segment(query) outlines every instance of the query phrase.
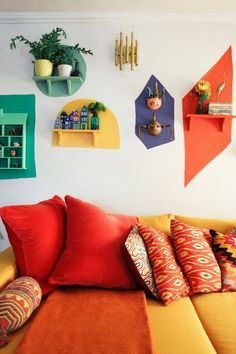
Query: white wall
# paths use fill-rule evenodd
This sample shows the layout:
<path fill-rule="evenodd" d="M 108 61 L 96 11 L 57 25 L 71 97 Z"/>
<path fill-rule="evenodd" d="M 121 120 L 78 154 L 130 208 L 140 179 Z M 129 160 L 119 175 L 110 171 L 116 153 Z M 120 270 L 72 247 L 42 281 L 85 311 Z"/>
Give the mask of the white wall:
<path fill-rule="evenodd" d="M 134 26 L 140 45 L 140 66 L 134 73 L 129 70 L 122 73 L 114 66 L 114 40 L 122 25 L 122 20 L 114 23 L 108 22 L 54 23 L 0 24 L 0 94 L 36 94 L 36 132 L 35 141 L 37 177 L 30 179 L 0 180 L 0 205 L 27 203 L 34 203 L 57 194 L 62 196 L 69 194 L 91 202 L 113 212 L 133 214 L 158 214 L 166 212 L 209 217 L 236 218 L 235 202 L 236 198 L 236 148 L 235 127 L 233 127 L 232 142 L 228 148 L 205 168 L 188 186 L 184 189 L 184 144 L 182 124 L 181 98 L 193 85 L 220 57 L 230 45 L 235 46 L 236 23 L 195 23 L 191 19 L 190 13 L 190 20 L 183 23 L 176 21 L 169 23 L 147 23 L 138 21 Z M 86 56 L 87 68 L 87 79 L 81 89 L 71 97 L 51 98 L 43 95 L 37 88 L 33 80 L 31 58 L 25 46 L 19 46 L 14 52 L 9 49 L 10 38 L 18 34 L 22 34 L 32 39 L 36 39 L 43 33 L 57 26 L 63 27 L 68 35 L 68 42 L 74 44 L 78 42 L 94 51 L 94 57 Z M 121 150 L 86 149 L 80 148 L 52 148 L 51 143 L 51 130 L 55 117 L 63 105 L 76 98 L 92 98 L 102 101 L 115 113 L 120 126 Z M 148 150 L 134 134 L 135 115 L 134 101 L 146 83 L 151 74 L 155 74 L 175 99 L 175 129 L 176 141 Z M 0 240 L 0 249 L 7 246 L 9 242 Z M 131 29 L 132 25 L 125 23 L 123 29 Z"/>
<path fill-rule="evenodd" d="M 11 0 L 1 0 L 0 5 L 0 11 L 56 11 L 79 11 L 155 11 L 207 11 L 211 12 L 213 8 L 216 11 L 236 11 L 236 5 L 234 0 L 197 0 L 199 1 L 191 0 L 180 0 L 176 1 L 170 0 L 144 0 L 146 1 L 138 0 L 94 0 L 67 0 L 66 2 L 63 0 L 55 0 L 51 1 L 45 0 L 23 0 L 19 1 Z"/>

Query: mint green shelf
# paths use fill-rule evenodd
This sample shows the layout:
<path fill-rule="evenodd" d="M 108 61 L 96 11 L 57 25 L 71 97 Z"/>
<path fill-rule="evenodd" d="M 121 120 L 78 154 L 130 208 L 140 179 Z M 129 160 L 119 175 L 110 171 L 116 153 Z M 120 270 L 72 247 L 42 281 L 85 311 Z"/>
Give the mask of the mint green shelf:
<path fill-rule="evenodd" d="M 27 113 L 3 113 L 3 109 L 0 109 L 0 144 L 1 142 L 0 151 L 1 151 L 0 158 L 0 169 L 3 170 L 22 170 L 27 168 L 26 163 L 26 131 L 27 117 Z M 9 152 L 13 149 L 16 153 L 16 156 L 11 156 Z M 19 139 L 20 146 L 16 146 L 12 145 Z M 16 135 L 15 132 L 20 129 L 21 131 L 21 135 Z M 16 166 L 17 163 L 20 166 Z"/>
<path fill-rule="evenodd" d="M 82 85 L 83 81 L 81 77 L 63 77 L 55 76 L 45 77 L 33 76 L 33 79 L 36 83 L 41 92 L 48 96 L 54 97 L 67 96 L 73 95 L 79 88 Z"/>
<path fill-rule="evenodd" d="M 70 96 L 74 94 L 81 87 L 84 82 L 86 78 L 86 64 L 82 55 L 76 52 L 74 55 L 74 61 L 72 72 L 73 72 L 75 68 L 75 61 L 79 63 L 79 70 L 81 74 L 81 77 L 75 76 L 66 77 L 62 77 L 58 76 L 57 68 L 54 69 L 52 76 L 44 77 L 35 76 L 35 72 L 33 78 L 33 79 L 41 92 L 47 96 L 56 97 Z"/>

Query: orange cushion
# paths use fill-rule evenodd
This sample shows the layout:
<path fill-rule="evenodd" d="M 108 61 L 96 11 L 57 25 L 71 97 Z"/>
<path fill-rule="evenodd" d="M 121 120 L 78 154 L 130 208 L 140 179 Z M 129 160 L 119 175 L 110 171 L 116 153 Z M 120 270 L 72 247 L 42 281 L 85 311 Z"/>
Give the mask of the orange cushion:
<path fill-rule="evenodd" d="M 178 220 L 172 220 L 171 223 L 172 239 L 177 256 L 190 285 L 192 293 L 200 293 L 215 292 L 221 290 L 221 276 L 220 269 L 210 245 L 211 237 L 209 230 L 188 225 Z"/>
<path fill-rule="evenodd" d="M 167 304 L 181 297 L 189 294 L 189 287 L 178 264 L 176 263 L 175 256 L 171 243 L 170 238 L 162 232 L 151 227 L 145 226 L 141 224 L 138 224 L 139 231 L 143 237 L 147 248 L 149 257 L 152 265 L 154 277 L 156 284 L 158 293 L 163 303 Z"/>

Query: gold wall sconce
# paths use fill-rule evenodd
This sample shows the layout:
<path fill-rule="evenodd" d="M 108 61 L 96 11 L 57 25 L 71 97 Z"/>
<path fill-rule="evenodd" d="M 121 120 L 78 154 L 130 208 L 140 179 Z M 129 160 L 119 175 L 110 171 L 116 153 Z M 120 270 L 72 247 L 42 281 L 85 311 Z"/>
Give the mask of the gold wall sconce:
<path fill-rule="evenodd" d="M 125 43 L 124 41 L 124 37 L 123 32 L 120 32 L 120 40 L 119 42 L 116 38 L 115 45 L 115 63 L 116 67 L 119 63 L 119 66 L 120 70 L 123 70 L 123 65 L 126 64 L 130 64 L 131 66 L 131 70 L 135 70 L 134 69 L 135 64 L 137 67 L 138 63 L 138 41 L 134 39 L 134 34 L 135 33 L 131 32 L 131 44 L 129 44 L 128 36 L 125 37 Z"/>

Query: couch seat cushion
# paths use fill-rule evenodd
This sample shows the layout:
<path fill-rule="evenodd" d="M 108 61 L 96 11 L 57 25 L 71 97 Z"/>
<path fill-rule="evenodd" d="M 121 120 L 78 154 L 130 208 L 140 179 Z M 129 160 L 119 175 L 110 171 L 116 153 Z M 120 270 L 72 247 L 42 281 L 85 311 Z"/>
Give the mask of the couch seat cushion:
<path fill-rule="evenodd" d="M 12 281 L 14 280 L 17 274 L 17 270 L 16 266 L 15 259 L 13 252 L 13 249 L 10 247 L 2 252 L 1 251 L 0 264 L 0 290 L 4 288 L 6 286 Z"/>
<path fill-rule="evenodd" d="M 183 297 L 171 303 L 166 307 L 152 299 L 147 299 L 147 307 L 155 349 L 157 354 L 217 354 L 207 335 L 198 317 L 189 297 Z"/>
<path fill-rule="evenodd" d="M 229 292 L 227 293 L 215 293 L 200 295 L 195 295 L 191 298 L 192 302 L 205 330 L 215 349 L 218 354 L 236 354 L 236 318 L 235 314 L 236 304 L 236 292 Z"/>

